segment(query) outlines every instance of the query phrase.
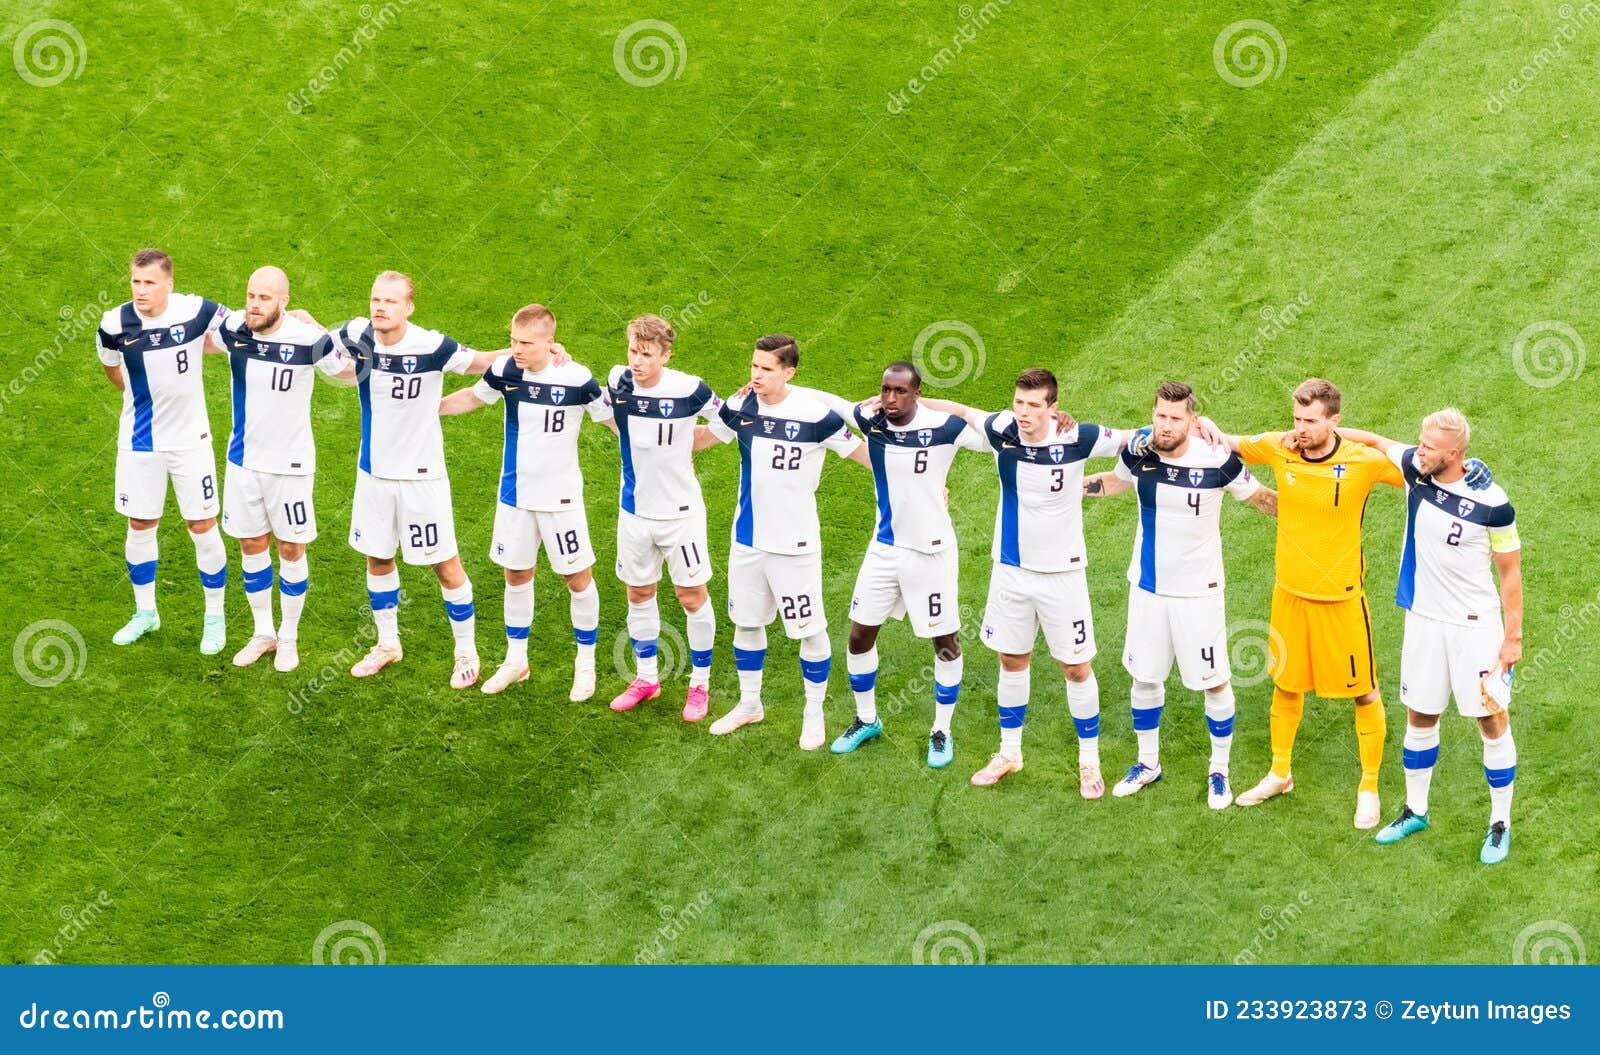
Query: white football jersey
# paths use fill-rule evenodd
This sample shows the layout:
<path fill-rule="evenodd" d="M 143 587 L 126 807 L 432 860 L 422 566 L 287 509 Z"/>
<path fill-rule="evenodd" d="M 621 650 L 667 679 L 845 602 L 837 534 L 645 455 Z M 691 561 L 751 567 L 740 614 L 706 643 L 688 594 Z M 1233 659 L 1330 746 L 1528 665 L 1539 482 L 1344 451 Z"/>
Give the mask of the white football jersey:
<path fill-rule="evenodd" d="M 229 463 L 254 470 L 281 475 L 312 475 L 316 466 L 310 411 L 315 369 L 336 377 L 349 361 L 323 330 L 286 315 L 270 334 L 257 334 L 247 328 L 244 312 L 231 315 L 219 331 L 220 340 L 230 356 L 232 423 L 227 455 Z"/>
<path fill-rule="evenodd" d="M 767 405 L 753 391 L 726 402 L 708 428 L 724 443 L 737 439 L 741 461 L 739 491 L 732 532 L 735 543 L 778 555 L 820 552 L 820 529 L 815 498 L 826 449 L 847 457 L 861 444 L 838 414 L 811 396 L 790 391 L 782 401 Z"/>
<path fill-rule="evenodd" d="M 380 342 L 366 317 L 351 320 L 330 333 L 336 343 L 356 361 L 361 417 L 361 439 L 358 458 L 359 469 L 375 477 L 394 480 L 447 479 L 438 406 L 443 392 L 443 372 L 465 373 L 473 362 L 473 353 L 445 335 L 408 323 L 399 343 L 386 345 Z"/>
<path fill-rule="evenodd" d="M 1122 450 L 1113 473 L 1118 479 L 1134 483 L 1140 512 L 1128 574 L 1129 581 L 1146 592 L 1169 597 L 1197 597 L 1220 593 L 1224 588 L 1224 568 L 1220 524 L 1223 491 L 1242 501 L 1252 497 L 1261 486 L 1236 454 L 1192 437 L 1181 455 L 1164 456 L 1153 450 L 1140 458 Z"/>
<path fill-rule="evenodd" d="M 648 519 L 682 519 L 703 509 L 703 500 L 693 465 L 693 435 L 697 419 L 715 420 L 721 402 L 701 378 L 665 367 L 657 384 L 649 388 L 636 387 L 631 370 L 621 365 L 613 367 L 608 377 L 608 393 L 618 429 L 621 464 L 620 509 Z"/>
<path fill-rule="evenodd" d="M 868 419 L 858 405 L 852 412 L 869 448 L 877 499 L 877 516 L 874 539 L 882 543 L 928 553 L 940 552 L 956 544 L 944 492 L 946 479 L 958 447 L 974 450 L 987 450 L 984 440 L 959 416 L 935 411 L 919 404 L 909 424 L 902 426 L 892 425 L 881 411 Z"/>
<path fill-rule="evenodd" d="M 1082 569 L 1087 563 L 1082 521 L 1082 482 L 1086 458 L 1115 456 L 1120 440 L 1110 428 L 1082 422 L 1063 434 L 1052 421 L 1047 440 L 1034 446 L 1023 442 L 1013 412 L 1003 411 L 990 415 L 983 424 L 986 449 L 993 449 L 1001 483 L 991 558 L 998 563 L 1046 573 Z"/>
<path fill-rule="evenodd" d="M 159 451 L 187 449 L 210 444 L 211 435 L 201 375 L 205 336 L 219 328 L 228 309 L 199 295 L 172 293 L 165 311 L 152 319 L 141 316 L 131 301 L 103 313 L 97 337 L 98 358 L 107 366 L 124 367 L 123 405 L 118 438 L 119 449 L 135 451 Z"/>
<path fill-rule="evenodd" d="M 1497 625 L 1500 615 L 1500 600 L 1493 572 L 1493 554 L 1520 550 L 1512 505 L 1502 487 L 1496 483 L 1481 491 L 1472 491 L 1463 480 L 1444 484 L 1420 473 L 1415 464 L 1416 447 L 1392 447 L 1388 457 L 1402 470 L 1407 488 L 1408 508 L 1395 603 L 1403 608 L 1431 618 L 1462 626 Z"/>
<path fill-rule="evenodd" d="M 578 456 L 579 429 L 585 412 L 596 422 L 612 418 L 609 400 L 588 369 L 574 361 L 533 372 L 523 371 L 509 354 L 497 358 L 471 391 L 485 404 L 505 399 L 504 434 L 499 501 L 508 506 L 543 512 L 582 508 L 583 482 Z"/>

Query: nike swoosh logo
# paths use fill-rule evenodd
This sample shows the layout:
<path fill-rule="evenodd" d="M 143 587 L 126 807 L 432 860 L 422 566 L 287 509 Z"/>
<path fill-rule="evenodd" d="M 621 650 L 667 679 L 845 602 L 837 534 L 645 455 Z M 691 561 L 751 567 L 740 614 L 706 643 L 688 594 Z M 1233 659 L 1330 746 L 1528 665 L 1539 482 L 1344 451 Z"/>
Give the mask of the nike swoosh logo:
<path fill-rule="evenodd" d="M 741 419 L 740 424 L 743 426 L 748 425 L 753 423 L 753 419 Z"/>
<path fill-rule="evenodd" d="M 1005 449 L 1013 449 L 1018 447 L 1019 445 L 1008 442 L 1003 442 L 1002 446 L 1004 450 Z"/>
<path fill-rule="evenodd" d="M 1153 471 L 1157 467 L 1150 465 L 1141 466 L 1141 472 L 1146 472 Z"/>
<path fill-rule="evenodd" d="M 1350 681 L 1352 682 L 1347 683 L 1346 688 L 1355 687 L 1358 683 L 1354 681 Z"/>

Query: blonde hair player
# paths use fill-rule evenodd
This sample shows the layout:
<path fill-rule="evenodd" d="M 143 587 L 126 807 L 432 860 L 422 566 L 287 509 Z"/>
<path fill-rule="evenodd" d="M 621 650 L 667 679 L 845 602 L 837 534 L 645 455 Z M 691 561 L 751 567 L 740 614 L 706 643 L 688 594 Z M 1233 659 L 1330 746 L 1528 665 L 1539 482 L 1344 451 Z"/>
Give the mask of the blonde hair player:
<path fill-rule="evenodd" d="M 1474 491 L 1467 483 L 1466 454 L 1472 433 L 1464 414 L 1451 406 L 1425 417 L 1415 446 L 1356 430 L 1341 430 L 1342 436 L 1381 449 L 1405 476 L 1408 506 L 1395 601 L 1406 612 L 1402 654 L 1401 699 L 1408 709 L 1403 752 L 1407 798 L 1401 814 L 1377 834 L 1376 842 L 1389 845 L 1429 827 L 1429 789 L 1440 742 L 1438 723 L 1453 694 L 1459 714 L 1476 719 L 1483 742 L 1483 765 L 1490 796 L 1489 828 L 1479 853 L 1482 864 L 1505 861 L 1510 849 L 1510 814 L 1517 757 L 1507 713 L 1513 670 L 1523 654 L 1521 548 L 1512 504 L 1498 483 Z"/>

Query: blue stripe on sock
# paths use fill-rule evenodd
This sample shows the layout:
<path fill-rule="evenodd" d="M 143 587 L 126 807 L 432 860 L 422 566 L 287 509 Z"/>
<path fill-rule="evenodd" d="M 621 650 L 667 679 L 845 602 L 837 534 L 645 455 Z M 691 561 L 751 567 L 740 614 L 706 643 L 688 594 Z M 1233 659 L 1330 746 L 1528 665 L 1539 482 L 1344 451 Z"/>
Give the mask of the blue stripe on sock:
<path fill-rule="evenodd" d="M 517 640 L 527 640 L 530 634 L 531 626 L 522 626 L 518 627 L 507 624 L 505 627 L 505 632 L 508 639 Z"/>
<path fill-rule="evenodd" d="M 848 674 L 848 678 L 852 691 L 859 692 L 873 691 L 878 671 L 874 670 L 869 672 Z"/>
<path fill-rule="evenodd" d="M 712 662 L 713 649 L 698 650 L 690 649 L 691 666 L 695 668 L 709 668 Z"/>
<path fill-rule="evenodd" d="M 1017 706 L 999 706 L 999 724 L 1002 729 L 1010 729 L 1019 728 L 1023 725 L 1027 709 L 1027 704 Z"/>
<path fill-rule="evenodd" d="M 735 646 L 733 650 L 736 669 L 741 672 L 762 670 L 766 654 L 766 649 L 746 649 Z"/>
<path fill-rule="evenodd" d="M 462 603 L 456 603 L 445 601 L 444 603 L 449 619 L 456 622 L 461 622 L 473 617 L 475 613 L 474 603 L 470 600 Z"/>
<path fill-rule="evenodd" d="M 951 705 L 956 704 L 960 689 L 960 682 L 953 685 L 943 685 L 936 681 L 934 686 L 935 692 L 935 702 L 939 705 Z"/>
<path fill-rule="evenodd" d="M 1484 771 L 1488 785 L 1492 788 L 1500 788 L 1508 786 L 1513 782 L 1516 769 L 1515 765 L 1507 768 L 1499 769 L 1492 769 L 1485 767 Z"/>
<path fill-rule="evenodd" d="M 1080 718 L 1074 717 L 1073 720 L 1077 730 L 1077 734 L 1080 739 L 1089 739 L 1098 737 L 1100 720 L 1099 713 L 1087 718 Z"/>
<path fill-rule="evenodd" d="M 1410 748 L 1403 748 L 1402 756 L 1403 768 L 1410 770 L 1416 770 L 1433 768 L 1436 764 L 1439 752 L 1439 746 L 1419 750 Z"/>
<path fill-rule="evenodd" d="M 296 597 L 304 595 L 307 589 L 308 580 L 303 579 L 298 582 L 282 579 L 280 574 L 279 583 L 280 594 L 285 597 Z"/>
<path fill-rule="evenodd" d="M 1146 731 L 1158 729 L 1163 707 L 1153 708 L 1133 708 L 1131 712 L 1132 716 L 1132 724 L 1135 731 Z"/>
<path fill-rule="evenodd" d="M 574 637 L 577 644 L 582 645 L 592 645 L 596 644 L 598 629 L 596 628 L 584 629 L 574 628 Z"/>
<path fill-rule="evenodd" d="M 244 588 L 246 592 L 252 593 L 270 589 L 273 584 L 274 572 L 272 567 L 269 563 L 265 568 L 254 571 L 242 569 L 241 576 Z"/>
<path fill-rule="evenodd" d="M 1234 724 L 1234 716 L 1219 720 L 1207 716 L 1206 720 L 1211 736 L 1220 737 L 1232 736 Z"/>
<path fill-rule="evenodd" d="M 633 652 L 637 659 L 646 659 L 655 657 L 657 653 L 657 639 L 643 639 L 630 638 Z"/>
<path fill-rule="evenodd" d="M 227 567 L 225 563 L 218 571 L 208 573 L 202 570 L 198 573 L 203 587 L 210 589 L 221 588 L 225 586 L 227 574 Z"/>
<path fill-rule="evenodd" d="M 799 661 L 804 680 L 817 684 L 824 683 L 829 679 L 831 666 L 831 657 L 818 660 L 809 660 L 802 658 Z"/>
<path fill-rule="evenodd" d="M 378 611 L 398 607 L 399 590 L 375 591 L 369 589 L 369 598 L 371 610 Z"/>
<path fill-rule="evenodd" d="M 155 581 L 158 561 L 150 561 L 136 564 L 132 563 L 127 564 L 128 574 L 133 585 L 147 585 Z"/>

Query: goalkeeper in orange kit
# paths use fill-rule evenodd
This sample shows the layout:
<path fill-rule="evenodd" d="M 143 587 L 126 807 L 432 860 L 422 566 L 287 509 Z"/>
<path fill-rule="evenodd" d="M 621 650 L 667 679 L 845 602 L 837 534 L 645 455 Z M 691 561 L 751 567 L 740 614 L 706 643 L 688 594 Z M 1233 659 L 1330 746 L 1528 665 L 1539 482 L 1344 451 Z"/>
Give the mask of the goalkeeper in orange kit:
<path fill-rule="evenodd" d="M 1341 438 L 1337 431 L 1341 406 L 1340 390 L 1324 379 L 1308 379 L 1293 392 L 1293 433 L 1269 432 L 1250 437 L 1221 437 L 1248 464 L 1273 466 L 1279 499 L 1269 656 L 1274 693 L 1270 714 L 1272 769 L 1260 783 L 1237 797 L 1240 806 L 1254 806 L 1292 789 L 1291 757 L 1307 691 L 1330 699 L 1353 699 L 1362 775 L 1358 789 L 1355 827 L 1376 828 L 1380 819 L 1378 779 L 1386 732 L 1385 714 L 1377 679 L 1370 613 L 1364 591 L 1365 562 L 1361 540 L 1362 515 L 1371 489 L 1380 483 L 1404 487 L 1402 472 L 1379 450 Z"/>

